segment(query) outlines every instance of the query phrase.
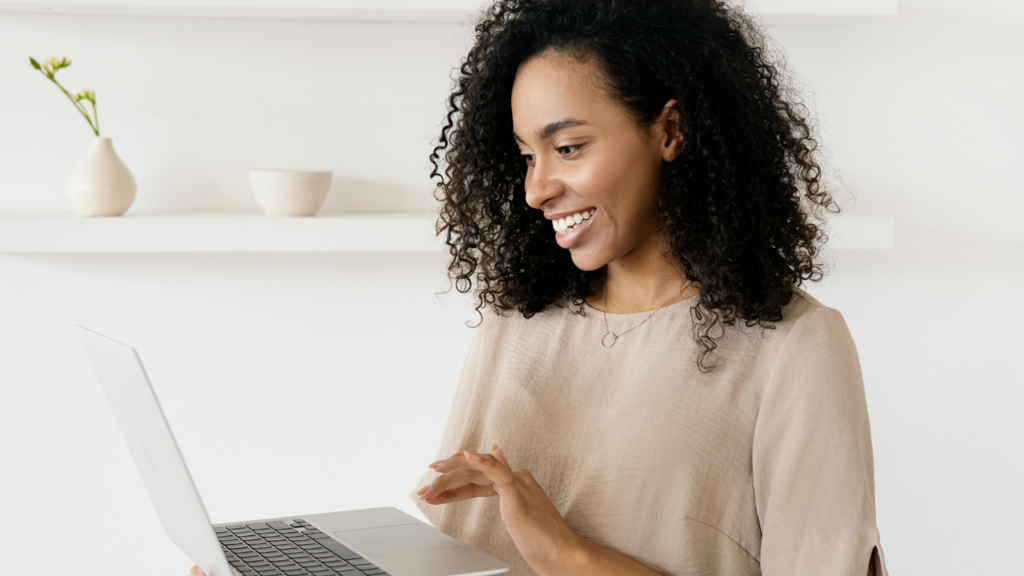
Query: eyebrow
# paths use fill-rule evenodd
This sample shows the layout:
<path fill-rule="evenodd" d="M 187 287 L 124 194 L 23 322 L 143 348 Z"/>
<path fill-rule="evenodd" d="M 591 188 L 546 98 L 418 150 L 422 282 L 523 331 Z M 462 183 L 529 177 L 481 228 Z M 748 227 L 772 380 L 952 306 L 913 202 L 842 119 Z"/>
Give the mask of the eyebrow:
<path fill-rule="evenodd" d="M 564 129 L 587 124 L 586 121 L 574 119 L 562 119 L 548 124 L 536 133 L 538 140 L 543 141 L 549 138 L 557 132 Z M 513 131 L 513 138 L 519 142 L 524 143 L 522 139 Z"/>

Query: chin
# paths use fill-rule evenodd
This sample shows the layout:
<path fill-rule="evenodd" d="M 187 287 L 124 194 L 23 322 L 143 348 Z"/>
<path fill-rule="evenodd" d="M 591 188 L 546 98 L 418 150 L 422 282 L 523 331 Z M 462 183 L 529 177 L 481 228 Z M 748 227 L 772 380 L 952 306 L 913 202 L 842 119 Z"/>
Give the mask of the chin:
<path fill-rule="evenodd" d="M 585 271 L 593 271 L 601 268 L 608 263 L 604 260 L 587 253 L 578 253 L 584 251 L 578 250 L 570 250 L 572 259 L 575 266 L 579 269 Z"/>

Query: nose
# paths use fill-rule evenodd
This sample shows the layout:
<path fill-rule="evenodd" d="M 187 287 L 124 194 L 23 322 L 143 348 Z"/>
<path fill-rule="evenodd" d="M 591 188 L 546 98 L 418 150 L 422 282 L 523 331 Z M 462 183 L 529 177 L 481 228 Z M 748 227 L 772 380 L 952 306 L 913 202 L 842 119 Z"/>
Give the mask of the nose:
<path fill-rule="evenodd" d="M 552 171 L 547 162 L 538 157 L 534 165 L 528 172 L 525 182 L 526 201 L 529 206 L 536 209 L 542 209 L 545 202 L 565 192 L 564 183 Z"/>

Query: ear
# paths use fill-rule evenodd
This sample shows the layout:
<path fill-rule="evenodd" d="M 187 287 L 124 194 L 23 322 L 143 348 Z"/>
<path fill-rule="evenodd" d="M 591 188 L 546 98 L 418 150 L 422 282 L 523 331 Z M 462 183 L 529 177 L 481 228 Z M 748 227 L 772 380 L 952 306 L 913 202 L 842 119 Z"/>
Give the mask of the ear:
<path fill-rule="evenodd" d="M 655 123 L 661 127 L 658 145 L 663 161 L 672 162 L 681 154 L 685 145 L 685 134 L 686 128 L 682 124 L 682 117 L 678 107 L 678 100 L 672 98 L 666 104 Z"/>

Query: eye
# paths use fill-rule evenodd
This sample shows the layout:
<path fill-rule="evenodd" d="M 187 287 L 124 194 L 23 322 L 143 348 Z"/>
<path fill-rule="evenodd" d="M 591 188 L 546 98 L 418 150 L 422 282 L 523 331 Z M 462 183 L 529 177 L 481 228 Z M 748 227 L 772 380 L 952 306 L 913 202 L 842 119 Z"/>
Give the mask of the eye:
<path fill-rule="evenodd" d="M 530 154 L 521 154 L 521 158 L 522 156 L 526 162 L 527 165 L 529 165 L 533 162 L 534 158 L 534 155 Z"/>
<path fill-rule="evenodd" d="M 564 155 L 568 155 L 570 154 L 580 147 L 580 145 L 564 145 L 555 149 Z M 566 152 L 561 152 L 564 150 L 569 150 Z"/>

